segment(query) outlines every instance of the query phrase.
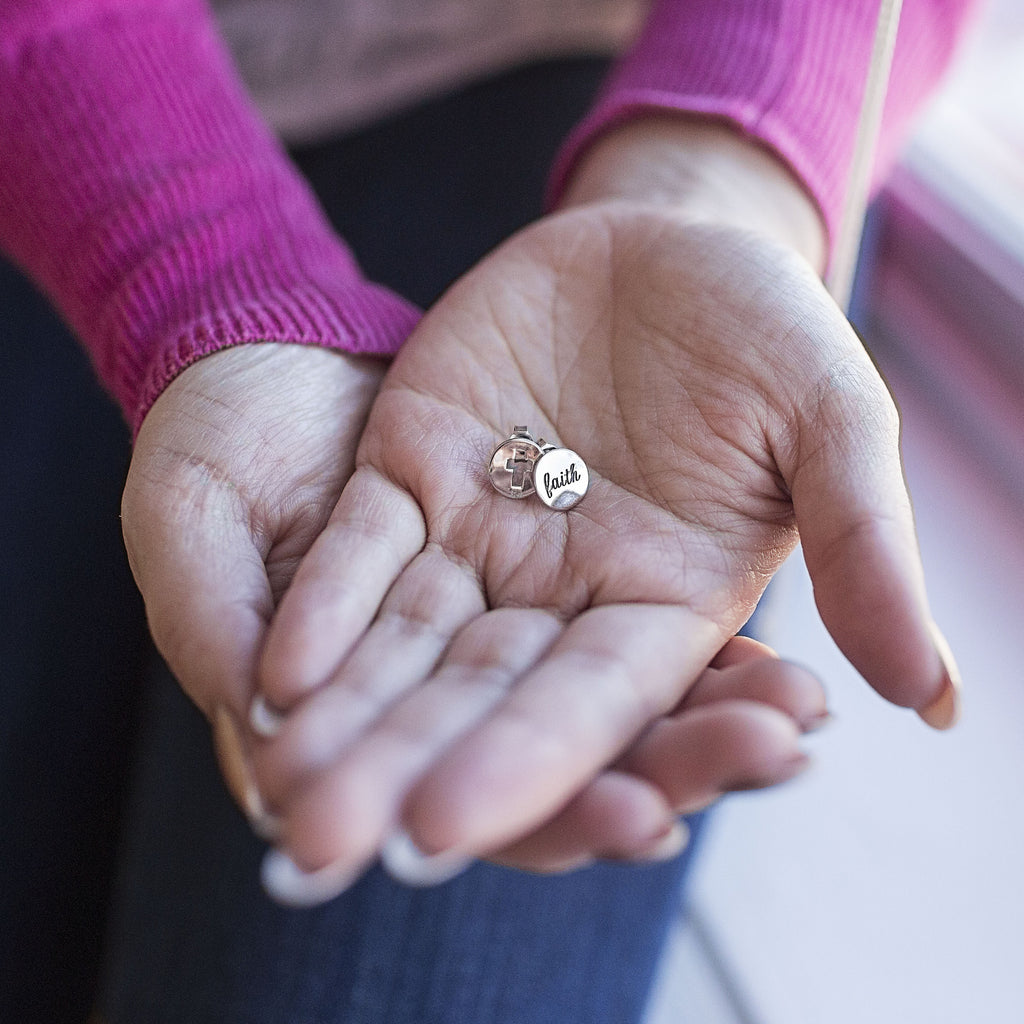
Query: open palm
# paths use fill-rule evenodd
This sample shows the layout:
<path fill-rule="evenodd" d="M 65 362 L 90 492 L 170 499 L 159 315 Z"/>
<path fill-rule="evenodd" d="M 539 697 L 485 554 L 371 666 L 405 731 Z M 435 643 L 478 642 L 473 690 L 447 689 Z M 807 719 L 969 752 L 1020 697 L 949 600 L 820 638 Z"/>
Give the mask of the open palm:
<path fill-rule="evenodd" d="M 805 263 L 756 235 L 689 223 L 626 204 L 584 207 L 546 219 L 510 240 L 451 289 L 420 325 L 386 378 L 358 450 L 356 468 L 327 526 L 303 562 L 271 625 L 259 676 L 268 703 L 293 714 L 254 759 L 261 790 L 282 815 L 282 842 L 307 867 L 367 861 L 399 820 L 428 850 L 479 853 L 502 848 L 551 817 L 662 714 L 677 706 L 715 654 L 750 614 L 762 590 L 801 535 L 825 624 L 856 665 L 884 697 L 920 709 L 933 704 L 943 686 L 944 670 L 931 638 L 909 505 L 900 471 L 897 418 L 889 396 L 857 339 Z M 487 457 L 515 423 L 581 454 L 591 471 L 590 493 L 571 512 L 553 512 L 534 498 L 514 502 L 491 490 L 486 473 Z"/>

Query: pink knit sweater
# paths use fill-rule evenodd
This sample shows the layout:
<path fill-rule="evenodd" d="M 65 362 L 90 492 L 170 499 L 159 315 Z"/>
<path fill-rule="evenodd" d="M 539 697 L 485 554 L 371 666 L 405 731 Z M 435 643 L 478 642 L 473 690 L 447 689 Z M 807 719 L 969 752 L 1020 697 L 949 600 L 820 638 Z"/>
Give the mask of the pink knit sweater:
<path fill-rule="evenodd" d="M 332 233 L 310 192 L 245 95 L 201 0 L 8 0 L 0 6 L 0 244 L 43 288 L 86 346 L 135 431 L 154 400 L 181 370 L 204 355 L 232 345 L 263 340 L 312 344 L 361 353 L 392 354 L 412 329 L 420 313 L 401 298 L 365 280 L 343 242 Z M 655 107 L 725 118 L 774 150 L 798 173 L 832 229 L 841 203 L 876 12 L 877 0 L 658 0 L 636 45 L 622 58 L 591 114 L 569 139 L 553 174 L 556 188 L 587 143 L 611 125 Z M 887 164 L 909 118 L 947 61 L 967 0 L 906 0 L 881 150 Z"/>

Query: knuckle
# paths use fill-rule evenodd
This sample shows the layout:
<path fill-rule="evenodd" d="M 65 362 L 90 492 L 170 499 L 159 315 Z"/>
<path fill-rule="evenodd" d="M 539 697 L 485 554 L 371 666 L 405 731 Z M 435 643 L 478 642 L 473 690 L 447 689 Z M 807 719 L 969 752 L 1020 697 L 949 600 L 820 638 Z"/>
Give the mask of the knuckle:
<path fill-rule="evenodd" d="M 863 351 L 831 365 L 815 386 L 811 405 L 813 418 L 827 429 L 847 433 L 880 432 L 888 437 L 899 435 L 900 417 L 894 400 L 886 384 Z"/>

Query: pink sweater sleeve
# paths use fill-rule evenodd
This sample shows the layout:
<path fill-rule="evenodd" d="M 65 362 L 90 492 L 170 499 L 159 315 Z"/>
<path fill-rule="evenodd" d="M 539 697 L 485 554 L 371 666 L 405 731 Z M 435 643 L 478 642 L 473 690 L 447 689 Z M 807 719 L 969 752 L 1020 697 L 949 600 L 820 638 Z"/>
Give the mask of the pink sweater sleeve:
<path fill-rule="evenodd" d="M 556 196 L 584 148 L 608 128 L 652 110 L 672 111 L 724 119 L 772 149 L 789 165 L 817 203 L 833 239 L 841 209 L 880 0 L 657 0 L 636 44 L 616 66 L 594 108 L 564 146 L 552 175 L 552 195 Z M 911 117 L 945 68 L 972 0 L 904 0 L 878 155 L 879 174 L 891 163 Z"/>
<path fill-rule="evenodd" d="M 327 225 L 312 195 L 244 95 L 201 0 L 6 0 L 0 7 L 0 243 L 46 291 L 90 351 L 100 374 L 136 430 L 155 398 L 182 369 L 210 352 L 252 340 L 306 343 L 364 353 L 393 354 L 415 324 L 419 312 L 400 298 L 364 280 L 350 254 Z M 554 179 L 563 181 L 586 144 L 610 126 L 653 107 L 725 118 L 776 150 L 806 184 L 832 228 L 841 202 L 876 9 L 875 0 L 658 0 L 637 45 L 620 62 L 597 105 L 564 148 Z M 970 0 L 906 0 L 882 150 L 888 160 L 909 116 L 949 58 L 957 21 Z"/>
<path fill-rule="evenodd" d="M 200 0 L 7 0 L 0 8 L 0 244 L 44 289 L 89 350 L 101 376 L 136 431 L 150 405 L 177 373 L 202 356 L 231 345 L 256 341 L 304 343 L 369 354 L 393 354 L 417 321 L 419 312 L 399 297 L 363 279 L 352 257 L 327 224 L 312 194 L 247 100 Z"/>

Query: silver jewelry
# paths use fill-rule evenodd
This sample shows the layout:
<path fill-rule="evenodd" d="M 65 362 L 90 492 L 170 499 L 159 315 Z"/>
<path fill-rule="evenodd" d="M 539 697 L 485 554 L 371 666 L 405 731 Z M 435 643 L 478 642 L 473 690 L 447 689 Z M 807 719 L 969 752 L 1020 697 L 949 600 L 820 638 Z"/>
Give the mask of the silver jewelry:
<path fill-rule="evenodd" d="M 534 492 L 533 471 L 534 463 L 541 453 L 541 443 L 534 439 L 526 426 L 514 426 L 509 438 L 497 446 L 490 457 L 488 471 L 492 486 L 503 496 L 517 499 L 526 497 Z"/>
<path fill-rule="evenodd" d="M 569 449 L 547 445 L 533 466 L 534 487 L 541 501 L 549 507 L 561 511 L 566 511 L 576 506 L 586 494 L 589 486 L 589 472 L 585 462 L 577 453 Z"/>
<path fill-rule="evenodd" d="M 589 485 L 589 472 L 585 462 L 576 452 L 534 438 L 527 427 L 516 425 L 508 438 L 496 447 L 489 460 L 488 471 L 492 486 L 504 496 L 518 499 L 536 492 L 544 504 L 553 509 L 564 511 L 572 508 L 580 502 L 587 492 Z"/>

